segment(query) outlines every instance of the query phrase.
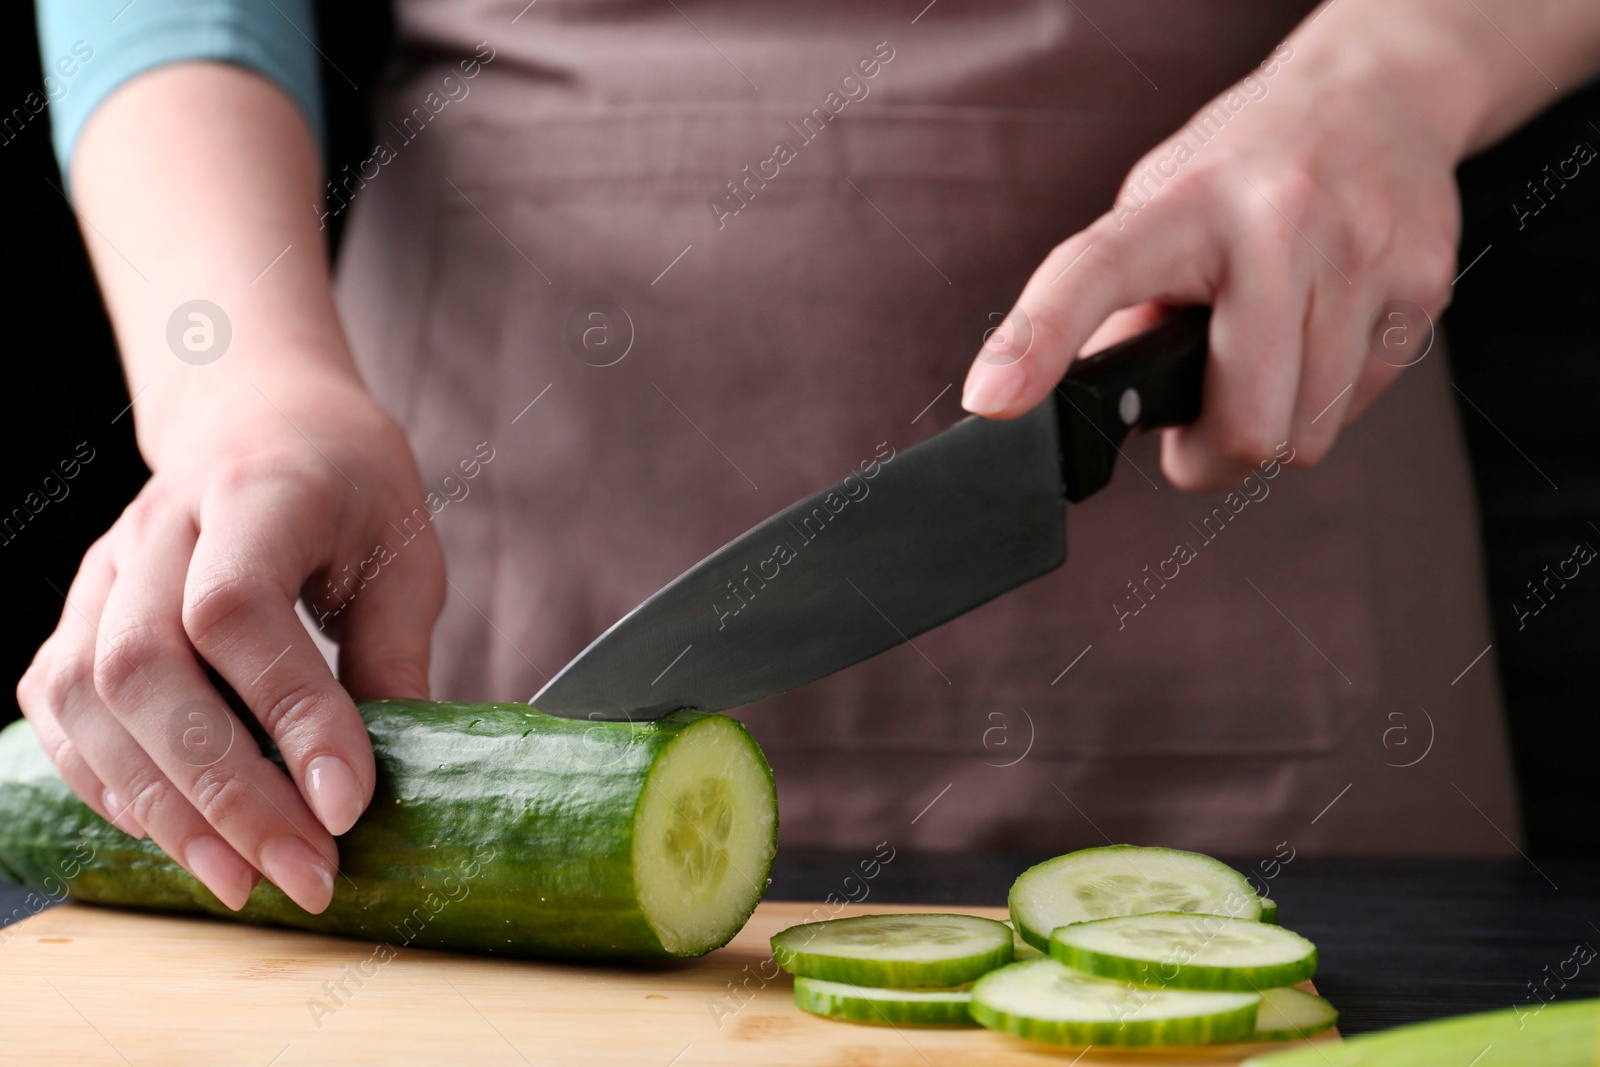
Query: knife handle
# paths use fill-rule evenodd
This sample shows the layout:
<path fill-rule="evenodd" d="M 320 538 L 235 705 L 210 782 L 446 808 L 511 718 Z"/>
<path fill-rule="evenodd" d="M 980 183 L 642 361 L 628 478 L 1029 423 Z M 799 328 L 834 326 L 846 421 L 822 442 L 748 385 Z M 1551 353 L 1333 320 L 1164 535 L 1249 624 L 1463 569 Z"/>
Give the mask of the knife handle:
<path fill-rule="evenodd" d="M 1108 484 L 1122 442 L 1132 430 L 1189 424 L 1199 416 L 1211 308 L 1189 307 L 1177 310 L 1156 326 L 1092 355 L 1075 361 L 1058 386 L 1055 401 L 1060 438 L 1066 499 L 1075 503 Z"/>

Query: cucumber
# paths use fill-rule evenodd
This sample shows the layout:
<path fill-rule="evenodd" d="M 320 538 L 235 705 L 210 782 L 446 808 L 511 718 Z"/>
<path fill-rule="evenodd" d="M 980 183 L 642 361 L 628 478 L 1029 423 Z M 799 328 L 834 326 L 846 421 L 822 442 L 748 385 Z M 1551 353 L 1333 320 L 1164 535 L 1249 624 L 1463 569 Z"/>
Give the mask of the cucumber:
<path fill-rule="evenodd" d="M 1262 989 L 1262 1002 L 1257 1015 L 1254 1038 L 1263 1041 L 1291 1041 L 1306 1038 L 1332 1028 L 1337 1021 L 1338 1013 L 1328 1001 L 1317 995 L 1292 987 Z"/>
<path fill-rule="evenodd" d="M 1313 943 L 1286 929 L 1256 921 L 1180 912 L 1159 912 L 1078 923 L 1056 929 L 1050 940 L 1050 956 L 1085 974 L 1183 989 L 1254 991 L 1293 984 L 1314 975 L 1318 954 Z"/>
<path fill-rule="evenodd" d="M 1465 1067 L 1594 1067 L 1600 1040 L 1600 999 L 1585 999 L 1520 1007 L 1407 1025 L 1345 1039 L 1261 1054 L 1247 1059 L 1240 1067 L 1432 1067 L 1437 1064 Z"/>
<path fill-rule="evenodd" d="M 1047 952 L 1050 935 L 1058 926 L 1111 917 L 1161 911 L 1195 912 L 1258 920 L 1262 904 L 1244 876 L 1219 861 L 1200 854 L 1169 849 L 1118 845 L 1082 850 L 1052 859 L 1026 870 L 1014 883 L 1009 896 L 1010 914 L 1022 939 Z"/>
<path fill-rule="evenodd" d="M 1261 911 L 1259 918 L 1260 922 L 1272 925 L 1280 925 L 1278 915 L 1278 906 L 1274 900 L 1264 897 L 1260 899 Z"/>
<path fill-rule="evenodd" d="M 1001 921 L 967 915 L 935 913 L 910 913 L 859 916 L 797 925 L 779 932 L 771 941 L 775 962 L 783 969 L 798 976 L 869 987 L 920 989 L 961 985 L 1012 961 L 1013 931 Z"/>
<path fill-rule="evenodd" d="M 1069 1046 L 1182 1046 L 1247 1039 L 1252 1035 L 1261 997 L 1254 993 L 1189 991 L 1152 988 L 1085 975 L 1051 959 L 1045 958 L 1016 963 L 987 974 L 973 985 L 969 1010 L 974 1019 L 986 1027 L 1037 1041 Z"/>
<path fill-rule="evenodd" d="M 1009 920 L 1005 920 L 1006 924 L 1013 929 L 1013 959 L 1017 961 L 1037 958 L 1047 955 L 1022 939 L 1020 935 L 1016 933 L 1014 924 Z"/>
<path fill-rule="evenodd" d="M 108 824 L 70 793 L 23 720 L 0 731 L 0 874 L 36 889 L 63 877 L 71 898 L 105 904 L 215 915 L 253 923 L 359 936 L 393 947 L 411 945 L 517 956 L 591 959 L 696 956 L 725 944 L 742 927 L 764 892 L 775 850 L 776 796 L 769 767 L 743 726 L 729 717 L 682 711 L 651 723 L 595 722 L 551 717 L 522 704 L 456 704 L 384 699 L 360 705 L 376 754 L 378 784 L 367 812 L 340 841 L 341 868 L 329 908 L 309 915 L 263 879 L 241 913 L 231 912 L 148 839 L 136 841 Z"/>
<path fill-rule="evenodd" d="M 830 1018 L 863 1023 L 898 1026 L 977 1026 L 969 1014 L 970 988 L 917 990 L 860 987 L 852 984 L 797 976 L 794 982 L 795 1004 L 805 1011 Z"/>

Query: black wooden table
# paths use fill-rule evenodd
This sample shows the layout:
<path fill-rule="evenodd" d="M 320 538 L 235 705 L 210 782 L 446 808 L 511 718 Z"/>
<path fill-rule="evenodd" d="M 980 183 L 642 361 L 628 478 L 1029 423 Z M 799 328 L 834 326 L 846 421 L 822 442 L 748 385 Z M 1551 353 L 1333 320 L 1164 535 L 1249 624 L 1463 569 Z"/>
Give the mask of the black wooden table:
<path fill-rule="evenodd" d="M 1283 867 L 1270 885 L 1284 924 L 1317 942 L 1321 954 L 1317 986 L 1341 1011 L 1341 1030 L 1350 1034 L 1448 1015 L 1516 1006 L 1536 1007 L 1540 999 L 1600 996 L 1600 958 L 1591 946 L 1600 946 L 1600 863 L 1501 861 L 1385 861 L 1300 858 Z M 847 899 L 888 904 L 1004 905 L 1014 875 L 1042 857 L 984 853 L 946 855 L 897 853 L 886 863 L 872 865 L 873 850 L 825 852 L 785 850 L 775 866 L 768 898 L 787 900 Z M 25 892 L 0 881 L 0 925 L 30 913 Z M 861 865 L 865 859 L 875 876 L 863 878 Z"/>

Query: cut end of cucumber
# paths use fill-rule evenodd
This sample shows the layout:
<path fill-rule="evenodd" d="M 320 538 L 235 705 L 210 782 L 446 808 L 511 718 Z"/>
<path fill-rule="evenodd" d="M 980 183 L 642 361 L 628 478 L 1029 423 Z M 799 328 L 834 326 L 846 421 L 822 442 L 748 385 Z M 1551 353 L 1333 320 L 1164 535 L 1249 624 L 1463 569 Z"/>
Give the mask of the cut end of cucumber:
<path fill-rule="evenodd" d="M 770 768 L 752 739 L 738 722 L 723 715 L 700 716 L 676 736 L 656 760 L 647 780 L 634 819 L 633 870 L 639 905 L 667 953 L 682 956 L 700 955 L 724 944 L 743 926 L 764 893 L 775 851 L 778 806 Z"/>

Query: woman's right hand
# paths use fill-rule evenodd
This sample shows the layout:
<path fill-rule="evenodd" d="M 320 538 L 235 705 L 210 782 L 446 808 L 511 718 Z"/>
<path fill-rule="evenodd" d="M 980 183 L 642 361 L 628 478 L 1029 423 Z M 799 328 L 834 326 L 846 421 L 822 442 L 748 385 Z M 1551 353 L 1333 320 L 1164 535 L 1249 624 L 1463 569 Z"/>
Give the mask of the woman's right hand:
<path fill-rule="evenodd" d="M 17 687 L 22 709 L 66 782 L 89 806 L 131 835 L 148 835 L 233 910 L 241 909 L 261 872 L 308 912 L 321 912 L 331 898 L 339 858 L 333 837 L 351 827 L 372 796 L 375 769 L 370 743 L 353 699 L 382 696 L 426 698 L 430 635 L 443 601 L 444 570 L 414 459 L 402 431 L 347 373 L 299 374 L 243 382 L 164 428 L 156 472 L 110 530 L 90 548 L 69 591 L 59 622 Z M 277 744 L 289 774 L 267 759 L 204 675 L 207 663 L 235 690 Z M 340 644 L 340 685 L 294 611 L 301 594 Z"/>

